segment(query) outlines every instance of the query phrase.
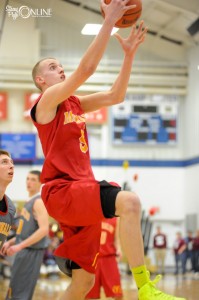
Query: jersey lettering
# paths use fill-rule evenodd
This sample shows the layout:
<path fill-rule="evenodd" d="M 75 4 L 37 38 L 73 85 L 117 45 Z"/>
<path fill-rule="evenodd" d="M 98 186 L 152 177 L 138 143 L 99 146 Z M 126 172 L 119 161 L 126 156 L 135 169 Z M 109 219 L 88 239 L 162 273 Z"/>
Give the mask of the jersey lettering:
<path fill-rule="evenodd" d="M 8 236 L 9 232 L 11 228 L 12 227 L 8 224 L 4 222 L 0 222 L 0 234 L 7 236 Z"/>
<path fill-rule="evenodd" d="M 85 116 L 83 115 L 79 116 L 81 115 L 75 115 L 71 112 L 73 111 L 68 111 L 70 112 L 65 112 L 64 115 L 64 125 L 70 123 L 74 122 L 78 124 L 81 123 L 85 123 Z"/>
<path fill-rule="evenodd" d="M 75 115 L 71 112 L 73 111 L 69 111 L 64 113 L 64 125 L 70 123 L 75 122 L 76 124 L 85 123 L 85 116 L 83 115 Z M 85 130 L 81 129 L 81 135 L 79 139 L 80 145 L 80 150 L 84 153 L 86 153 L 88 150 L 88 146 L 85 137 L 84 131 Z"/>

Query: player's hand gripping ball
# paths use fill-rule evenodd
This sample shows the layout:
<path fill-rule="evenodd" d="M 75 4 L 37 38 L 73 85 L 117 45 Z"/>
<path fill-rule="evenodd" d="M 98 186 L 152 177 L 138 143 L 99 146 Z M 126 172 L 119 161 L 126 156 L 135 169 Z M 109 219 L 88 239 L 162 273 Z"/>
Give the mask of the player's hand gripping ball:
<path fill-rule="evenodd" d="M 140 0 L 129 0 L 128 4 L 126 5 L 131 5 L 135 4 L 137 6 L 133 9 L 127 10 L 124 14 L 121 19 L 120 19 L 116 22 L 115 27 L 119 28 L 123 28 L 130 27 L 137 22 L 137 21 L 140 17 L 142 12 L 142 1 Z M 104 0 L 105 5 L 106 4 L 109 4 L 112 0 Z M 101 7 L 101 12 L 103 17 L 104 17 L 104 13 Z"/>

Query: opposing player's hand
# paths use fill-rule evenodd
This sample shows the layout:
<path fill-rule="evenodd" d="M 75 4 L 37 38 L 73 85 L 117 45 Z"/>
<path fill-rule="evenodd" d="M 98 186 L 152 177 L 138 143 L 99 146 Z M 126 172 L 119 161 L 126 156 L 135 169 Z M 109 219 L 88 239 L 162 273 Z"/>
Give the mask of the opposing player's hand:
<path fill-rule="evenodd" d="M 147 30 L 146 26 L 145 28 L 144 25 L 144 21 L 141 21 L 137 29 L 136 26 L 137 25 L 133 25 L 130 33 L 128 37 L 127 38 L 123 38 L 117 33 L 114 34 L 120 43 L 126 55 L 129 55 L 134 54 L 140 44 L 144 42 L 146 36 Z"/>

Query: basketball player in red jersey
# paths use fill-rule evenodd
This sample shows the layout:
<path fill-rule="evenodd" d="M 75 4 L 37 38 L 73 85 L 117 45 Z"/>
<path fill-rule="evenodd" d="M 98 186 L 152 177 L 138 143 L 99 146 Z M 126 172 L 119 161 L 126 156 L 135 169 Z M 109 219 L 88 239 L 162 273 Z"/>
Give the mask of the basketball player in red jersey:
<path fill-rule="evenodd" d="M 72 273 L 72 280 L 61 300 L 83 300 L 94 284 L 94 276 L 99 248 L 101 228 L 101 222 L 104 217 L 109 218 L 120 215 L 120 240 L 125 254 L 130 265 L 139 290 L 139 300 L 160 300 L 163 296 L 165 300 L 178 300 L 159 291 L 155 288 L 155 283 L 151 282 L 144 261 L 144 250 L 140 224 L 141 205 L 137 195 L 128 191 L 121 191 L 119 187 L 114 186 L 104 181 L 99 183 L 94 177 L 90 161 L 84 113 L 97 110 L 101 107 L 113 105 L 122 102 L 125 96 L 131 72 L 132 65 L 135 54 L 139 46 L 144 40 L 147 31 L 142 22 L 137 29 L 134 25 L 126 40 L 116 35 L 124 52 L 124 59 L 118 76 L 110 90 L 80 97 L 74 96 L 75 91 L 94 73 L 102 57 L 110 38 L 111 32 L 116 22 L 126 11 L 134 6 L 127 6 L 129 0 L 113 0 L 107 5 L 101 0 L 102 9 L 106 14 L 100 31 L 87 50 L 75 71 L 68 78 L 64 73 L 63 67 L 56 59 L 50 58 L 41 60 L 34 66 L 32 74 L 35 83 L 42 93 L 31 111 L 31 117 L 38 131 L 45 159 L 42 171 L 42 181 L 44 185 L 42 189 L 42 198 L 50 215 L 58 221 L 64 233 L 64 241 L 55 252 L 60 269 L 67 273 Z"/>
<path fill-rule="evenodd" d="M 95 277 L 95 283 L 93 287 L 86 297 L 86 299 L 96 299 L 100 298 L 100 291 L 101 287 L 103 287 L 106 297 L 112 297 L 113 299 L 122 300 L 123 298 L 120 276 L 118 265 L 117 256 L 121 256 L 118 227 L 118 223 L 119 219 L 115 217 L 116 218 L 103 219 L 101 226 L 101 233 L 100 246 L 99 257 Z"/>

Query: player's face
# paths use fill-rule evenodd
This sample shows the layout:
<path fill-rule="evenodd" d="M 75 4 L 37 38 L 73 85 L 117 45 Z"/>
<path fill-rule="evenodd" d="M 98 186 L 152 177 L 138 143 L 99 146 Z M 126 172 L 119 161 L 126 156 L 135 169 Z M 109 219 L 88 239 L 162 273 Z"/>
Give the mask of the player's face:
<path fill-rule="evenodd" d="M 14 167 L 13 160 L 8 156 L 3 154 L 1 155 L 0 156 L 0 182 L 3 183 L 10 183 L 12 181 L 14 173 Z"/>
<path fill-rule="evenodd" d="M 30 196 L 36 194 L 40 192 L 41 184 L 40 180 L 39 182 L 39 177 L 37 175 L 29 173 L 27 176 L 26 181 L 26 185 L 28 193 L 29 191 Z"/>
<path fill-rule="evenodd" d="M 46 59 L 40 63 L 39 72 L 40 79 L 45 86 L 49 87 L 53 85 L 61 82 L 65 80 L 65 76 L 63 67 L 57 60 L 53 59 Z"/>

